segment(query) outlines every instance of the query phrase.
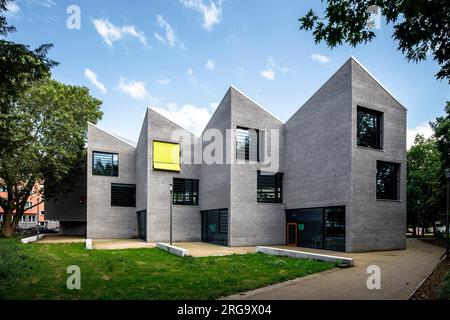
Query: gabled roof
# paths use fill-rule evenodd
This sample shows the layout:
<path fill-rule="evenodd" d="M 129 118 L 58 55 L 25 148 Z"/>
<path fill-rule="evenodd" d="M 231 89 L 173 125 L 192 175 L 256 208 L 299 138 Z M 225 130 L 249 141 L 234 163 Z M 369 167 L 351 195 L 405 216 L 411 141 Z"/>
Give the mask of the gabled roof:
<path fill-rule="evenodd" d="M 154 109 L 157 107 L 153 106 L 152 107 L 148 107 L 147 109 L 152 111 L 156 113 L 160 116 L 175 124 L 176 125 L 185 130 L 194 136 L 198 138 L 198 136 L 190 130 L 185 128 L 181 124 L 177 123 L 171 119 L 164 115 L 160 112 Z"/>
<path fill-rule="evenodd" d="M 117 135 L 107 131 L 90 122 L 88 122 L 88 124 L 105 133 L 133 147 L 134 148 L 136 148 L 136 144 L 135 142 Z"/>
<path fill-rule="evenodd" d="M 314 92 L 295 112 L 291 115 L 285 123 L 286 123 L 305 105 L 331 80 L 349 61 L 354 61 L 359 66 L 382 88 L 404 109 L 407 110 L 405 106 L 383 85 L 367 68 L 352 55 L 352 56 L 343 63 L 323 84 L 323 85 L 319 87 L 319 89 Z"/>

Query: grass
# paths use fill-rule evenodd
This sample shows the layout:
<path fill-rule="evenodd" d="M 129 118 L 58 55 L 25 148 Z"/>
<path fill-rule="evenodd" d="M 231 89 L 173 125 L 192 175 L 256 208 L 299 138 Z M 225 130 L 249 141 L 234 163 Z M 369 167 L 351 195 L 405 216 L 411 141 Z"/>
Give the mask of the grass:
<path fill-rule="evenodd" d="M 333 268 L 335 264 L 306 260 L 301 260 L 257 254 L 252 254 L 197 258 L 188 257 L 182 258 L 171 255 L 158 249 L 137 249 L 110 251 L 87 251 L 82 244 L 22 244 L 17 240 L 0 239 L 0 259 L 7 257 L 11 262 L 0 264 L 0 299 L 109 299 L 212 299 L 312 274 Z M 81 290 L 68 290 L 66 286 L 67 277 L 71 276 L 65 272 L 70 265 L 78 265 L 81 270 Z"/>

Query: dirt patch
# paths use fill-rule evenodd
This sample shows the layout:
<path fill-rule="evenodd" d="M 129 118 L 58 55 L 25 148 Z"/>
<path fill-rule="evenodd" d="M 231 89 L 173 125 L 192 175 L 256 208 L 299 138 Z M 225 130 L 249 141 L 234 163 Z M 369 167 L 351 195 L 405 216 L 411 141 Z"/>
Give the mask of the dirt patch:
<path fill-rule="evenodd" d="M 433 272 L 415 293 L 411 298 L 411 300 L 439 300 L 439 293 L 442 287 L 443 282 L 445 278 L 450 272 L 450 261 L 448 260 L 446 261 L 442 261 L 438 266 Z M 445 247 L 446 245 L 445 241 L 432 239 L 421 239 L 422 241 L 442 247 Z"/>

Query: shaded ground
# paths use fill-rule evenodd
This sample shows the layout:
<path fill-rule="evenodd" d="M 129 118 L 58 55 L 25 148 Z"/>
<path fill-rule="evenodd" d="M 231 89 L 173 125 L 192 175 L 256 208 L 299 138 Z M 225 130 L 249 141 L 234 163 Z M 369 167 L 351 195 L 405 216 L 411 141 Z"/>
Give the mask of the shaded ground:
<path fill-rule="evenodd" d="M 333 264 L 328 263 L 269 256 L 261 254 L 247 254 L 218 257 L 186 258 L 176 257 L 158 249 L 134 249 L 109 251 L 97 250 L 86 250 L 83 244 L 22 244 L 17 240 L 0 239 L 0 299 L 212 299 L 313 274 L 334 268 Z M 66 284 L 68 277 L 67 268 L 73 265 L 79 266 L 81 271 L 81 290 L 68 290 Z"/>
<path fill-rule="evenodd" d="M 443 299 L 450 300 L 450 261 L 442 261 L 439 265 L 433 272 L 424 282 L 416 292 L 411 298 L 411 300 L 432 300 Z M 434 239 L 426 238 L 420 240 L 443 248 L 447 247 L 446 246 L 446 239 Z"/>
<path fill-rule="evenodd" d="M 202 242 L 174 242 L 173 245 L 180 248 L 188 250 L 188 255 L 194 257 L 219 256 L 223 256 L 233 254 L 238 254 L 255 253 L 255 247 L 231 247 L 221 246 L 213 244 Z"/>

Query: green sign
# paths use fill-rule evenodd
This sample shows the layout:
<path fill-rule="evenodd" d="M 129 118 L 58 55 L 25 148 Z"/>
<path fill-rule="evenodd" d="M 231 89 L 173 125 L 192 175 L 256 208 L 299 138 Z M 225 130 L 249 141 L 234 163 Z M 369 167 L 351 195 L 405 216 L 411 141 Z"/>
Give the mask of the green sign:
<path fill-rule="evenodd" d="M 217 230 L 217 225 L 215 224 L 210 224 L 209 226 L 210 232 L 215 233 Z"/>
<path fill-rule="evenodd" d="M 305 228 L 304 224 L 298 224 L 298 229 L 299 231 L 303 231 Z"/>

